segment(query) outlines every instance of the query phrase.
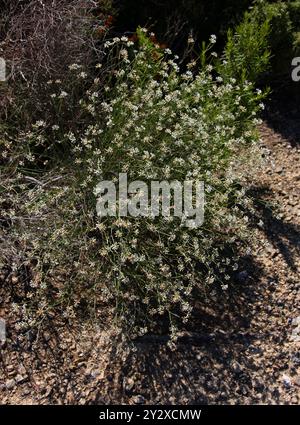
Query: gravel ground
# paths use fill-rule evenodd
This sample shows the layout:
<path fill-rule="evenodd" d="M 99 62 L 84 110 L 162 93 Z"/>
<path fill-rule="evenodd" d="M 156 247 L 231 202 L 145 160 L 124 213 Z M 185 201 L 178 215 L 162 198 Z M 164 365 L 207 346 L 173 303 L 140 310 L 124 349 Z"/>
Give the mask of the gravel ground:
<path fill-rule="evenodd" d="M 261 128 L 263 142 L 270 152 L 270 163 L 257 177 L 257 183 L 253 191 L 261 201 L 257 203 L 257 218 L 262 220 L 264 224 L 258 232 L 265 246 L 245 260 L 244 269 L 239 275 L 239 289 L 216 302 L 219 307 L 212 309 L 209 302 L 199 304 L 196 309 L 192 327 L 184 331 L 175 352 L 168 348 L 164 337 L 155 336 L 141 339 L 129 349 L 118 343 L 118 336 L 111 332 L 80 326 L 67 327 L 57 319 L 37 336 L 18 328 L 19 320 L 10 308 L 15 291 L 4 281 L 0 282 L 0 317 L 7 321 L 7 340 L 0 350 L 0 403 L 5 404 L 97 404 L 108 403 L 144 404 L 151 403 L 174 404 L 298 404 L 300 400 L 300 282 L 299 277 L 300 255 L 300 209 L 299 205 L 300 183 L 300 145 L 274 130 L 265 122 Z M 279 203 L 279 215 L 267 206 L 269 200 Z"/>

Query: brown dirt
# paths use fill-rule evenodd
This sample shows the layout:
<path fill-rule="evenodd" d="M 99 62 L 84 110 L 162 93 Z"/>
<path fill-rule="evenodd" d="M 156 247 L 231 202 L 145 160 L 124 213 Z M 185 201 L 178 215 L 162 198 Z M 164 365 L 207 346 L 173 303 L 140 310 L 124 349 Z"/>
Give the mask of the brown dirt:
<path fill-rule="evenodd" d="M 255 222 L 262 220 L 259 234 L 264 246 L 244 260 L 244 270 L 240 273 L 234 290 L 230 291 L 225 299 L 214 295 L 217 307 L 212 309 L 209 303 L 199 303 L 195 310 L 193 325 L 184 331 L 175 351 L 171 351 L 166 344 L 166 338 L 157 336 L 140 339 L 129 347 L 121 344 L 118 335 L 112 331 L 106 332 L 78 324 L 70 327 L 56 319 L 37 335 L 19 328 L 19 321 L 11 307 L 11 291 L 4 282 L 0 283 L 0 317 L 7 321 L 7 340 L 0 350 L 0 403 L 5 404 L 89 404 L 115 403 L 144 404 L 151 403 L 172 404 L 298 404 L 300 400 L 300 282 L 299 278 L 300 224 L 299 196 L 300 192 L 300 144 L 277 133 L 265 122 L 261 128 L 263 143 L 270 151 L 268 165 L 257 177 L 257 182 L 251 191 L 257 200 Z M 269 206 L 268 201 L 277 201 L 279 208 L 278 215 Z"/>

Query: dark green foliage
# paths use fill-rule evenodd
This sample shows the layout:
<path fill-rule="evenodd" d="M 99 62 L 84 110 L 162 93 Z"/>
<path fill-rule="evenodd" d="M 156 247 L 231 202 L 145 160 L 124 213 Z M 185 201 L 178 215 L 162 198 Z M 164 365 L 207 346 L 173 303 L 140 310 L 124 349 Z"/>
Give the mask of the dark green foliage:
<path fill-rule="evenodd" d="M 293 29 L 298 32 L 299 30 L 300 32 L 300 1 L 298 0 L 290 2 L 287 5 L 288 7 L 290 18 L 292 22 L 293 26 Z"/>
<path fill-rule="evenodd" d="M 219 36 L 226 36 L 228 27 L 234 27 L 240 20 L 244 12 L 253 2 L 252 0 L 176 0 L 172 1 L 166 0 L 124 0 L 114 2 L 119 10 L 119 14 L 116 24 L 116 28 L 121 31 L 129 31 L 134 32 L 138 25 L 146 26 L 155 32 L 160 42 L 167 43 L 172 50 L 176 50 L 178 54 L 184 49 L 188 35 L 192 32 L 195 38 L 200 42 L 208 38 L 212 34 Z"/>
<path fill-rule="evenodd" d="M 242 82 L 246 80 L 256 82 L 269 65 L 270 54 L 268 46 L 268 38 L 270 31 L 269 22 L 267 18 L 262 22 L 259 22 L 252 13 L 247 12 L 241 24 L 236 28 L 236 32 L 228 31 L 228 40 L 225 49 L 223 61 L 219 68 L 219 71 L 223 78 L 228 79 L 233 78 Z"/>
<path fill-rule="evenodd" d="M 272 58 L 271 60 L 272 72 L 273 75 L 279 75 L 289 73 L 291 61 L 294 55 L 293 50 L 294 37 L 293 32 L 293 26 L 289 10 L 288 3 L 282 2 L 271 3 L 263 1 L 259 1 L 252 13 L 257 22 L 261 23 L 267 18 L 270 24 L 270 33 L 269 40 Z"/>
<path fill-rule="evenodd" d="M 288 7 L 290 18 L 291 19 L 294 33 L 294 45 L 293 43 L 294 48 L 295 56 L 300 56 L 300 1 L 298 0 L 296 1 L 292 1 L 292 2 L 288 4 Z"/>

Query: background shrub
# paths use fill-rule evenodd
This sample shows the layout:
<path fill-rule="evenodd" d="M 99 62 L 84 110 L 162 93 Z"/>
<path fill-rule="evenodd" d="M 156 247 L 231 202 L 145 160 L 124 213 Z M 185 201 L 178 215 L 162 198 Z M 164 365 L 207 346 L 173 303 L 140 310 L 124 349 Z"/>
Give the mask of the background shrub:
<path fill-rule="evenodd" d="M 293 1 L 289 3 L 288 2 L 288 6 L 290 18 L 292 22 L 294 34 L 294 45 L 295 55 L 298 56 L 300 55 L 300 1 L 298 0 L 297 1 Z"/>
<path fill-rule="evenodd" d="M 87 67 L 102 59 L 102 41 L 109 28 L 107 18 L 112 11 L 111 1 L 101 0 L 97 2 L 88 0 L 54 0 L 50 2 L 10 0 L 4 0 L 0 28 L 1 39 L 0 55 L 6 59 L 9 75 L 8 83 L 2 89 L 0 95 L 1 115 L 11 129 L 18 127 L 23 129 L 51 109 L 52 104 L 44 99 L 49 99 L 49 87 L 47 83 L 50 79 L 54 81 L 67 77 L 69 64 L 80 62 Z"/>
<path fill-rule="evenodd" d="M 139 24 L 154 31 L 159 41 L 166 44 L 176 53 L 182 58 L 184 52 L 186 48 L 187 40 L 191 32 L 198 46 L 203 40 L 207 40 L 211 34 L 216 34 L 222 48 L 226 39 L 226 34 L 228 27 L 234 27 L 242 17 L 244 12 L 254 1 L 248 0 L 225 0 L 221 1 L 215 0 L 175 0 L 171 2 L 167 0 L 141 0 L 137 2 L 133 0 L 127 0 L 123 1 L 115 1 L 115 5 L 118 13 L 115 25 L 116 30 L 122 32 L 134 32 Z"/>
<path fill-rule="evenodd" d="M 257 22 L 261 23 L 266 19 L 269 21 L 270 27 L 269 41 L 271 53 L 271 68 L 273 77 L 286 74 L 290 74 L 291 64 L 291 59 L 293 58 L 294 50 L 293 46 L 294 42 L 294 30 L 288 3 L 279 1 L 280 2 L 273 3 L 263 2 L 259 1 L 253 10 L 252 13 Z"/>
<path fill-rule="evenodd" d="M 246 12 L 242 23 L 237 26 L 235 33 L 231 30 L 228 31 L 228 39 L 223 57 L 223 61 L 219 68 L 220 73 L 225 79 L 232 78 L 241 81 L 258 81 L 262 73 L 266 72 L 269 62 L 270 57 L 269 46 L 269 37 L 270 29 L 269 18 L 266 16 L 264 20 L 258 20 L 256 14 L 252 12 Z"/>

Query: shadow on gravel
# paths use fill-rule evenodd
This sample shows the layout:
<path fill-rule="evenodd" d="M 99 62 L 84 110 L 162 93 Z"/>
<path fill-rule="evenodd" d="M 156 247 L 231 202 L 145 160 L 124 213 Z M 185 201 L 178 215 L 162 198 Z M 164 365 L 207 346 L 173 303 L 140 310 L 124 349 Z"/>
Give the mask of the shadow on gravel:
<path fill-rule="evenodd" d="M 198 332 L 187 334 L 179 339 L 175 352 L 171 351 L 166 344 L 164 338 L 148 339 L 135 342 L 135 351 L 131 352 L 122 369 L 122 385 L 120 389 L 124 397 L 129 399 L 140 395 L 145 402 L 169 404 L 182 404 L 237 403 L 248 397 L 254 402 L 264 401 L 265 381 L 251 376 L 259 367 L 253 360 L 250 354 L 261 355 L 262 351 L 256 342 L 268 335 L 256 336 L 243 332 L 227 334 L 219 332 L 215 332 L 210 335 L 200 336 Z"/>
<path fill-rule="evenodd" d="M 227 292 L 215 290 L 213 294 L 208 294 L 196 303 L 190 324 L 182 329 L 175 350 L 168 348 L 169 334 L 149 334 L 134 341 L 133 348 L 122 365 L 118 391 L 125 403 L 133 402 L 161 404 L 218 404 L 244 402 L 261 403 L 267 400 L 266 384 L 264 380 L 252 375 L 260 368 L 255 362 L 253 356 L 260 356 L 264 353 L 260 347 L 261 341 L 271 337 L 265 329 L 255 329 L 251 323 L 256 313 L 255 304 L 260 301 L 265 290 L 264 285 L 257 285 L 258 277 L 262 278 L 264 271 L 250 256 L 242 260 L 242 271 Z M 276 283 L 271 279 L 268 283 L 269 288 Z M 275 391 L 273 398 L 279 397 Z M 115 360 L 113 355 L 110 362 Z"/>
<path fill-rule="evenodd" d="M 23 358 L 31 388 L 42 395 L 49 403 L 77 403 L 80 398 L 84 396 L 87 404 L 117 403 L 144 404 L 232 404 L 269 403 L 271 399 L 279 403 L 281 399 L 277 388 L 270 388 L 268 384 L 274 380 L 274 371 L 271 365 L 266 366 L 267 357 L 262 342 L 270 340 L 278 347 L 276 357 L 278 365 L 285 362 L 284 344 L 287 340 L 284 328 L 277 333 L 271 332 L 268 323 L 268 314 L 264 312 L 265 322 L 257 324 L 256 317 L 266 306 L 272 306 L 272 291 L 277 290 L 276 271 L 270 277 L 251 255 L 241 260 L 241 270 L 228 290 L 224 292 L 216 287 L 214 291 L 201 297 L 195 305 L 191 323 L 182 330 L 176 350 L 172 351 L 168 346 L 168 334 L 148 335 L 133 342 L 129 353 L 122 359 L 118 351 L 118 341 L 111 341 L 112 348 L 108 360 L 108 368 L 100 379 L 94 379 L 86 372 L 88 353 L 81 360 L 74 357 L 72 349 L 73 338 L 63 322 L 59 328 L 54 324 L 34 342 L 36 336 L 25 330 L 18 333 L 13 333 L 15 323 L 11 322 L 9 338 L 16 345 L 7 348 L 18 353 L 19 359 Z M 250 217 L 253 227 L 261 220 L 265 223 L 264 230 L 268 239 L 281 254 L 290 268 L 295 270 L 295 257 L 299 252 L 300 228 L 294 224 L 285 222 L 275 216 L 274 212 L 264 200 L 272 195 L 267 187 L 255 187 L 248 193 L 255 201 L 256 213 Z M 40 388 L 31 370 L 42 371 L 46 363 L 55 378 L 49 378 L 48 383 Z M 6 359 L 7 351 L 2 353 L 0 360 L 0 368 L 9 379 Z M 67 333 L 70 340 L 63 339 Z"/>
<path fill-rule="evenodd" d="M 269 99 L 267 102 L 264 117 L 265 120 L 271 128 L 282 135 L 287 140 L 288 140 L 293 147 L 300 145 L 300 82 L 298 83 L 283 84 L 279 86 L 274 87 Z"/>
<path fill-rule="evenodd" d="M 295 264 L 295 259 L 299 257 L 300 253 L 300 226 L 296 224 L 286 222 L 282 219 L 277 217 L 274 211 L 264 200 L 266 198 L 274 198 L 271 190 L 267 187 L 256 187 L 250 189 L 247 194 L 249 196 L 254 200 L 256 210 L 256 214 L 251 217 L 254 223 L 262 220 L 264 224 L 263 229 L 267 238 L 276 250 L 278 250 L 283 257 L 286 263 L 293 271 L 297 271 L 297 268 Z"/>
<path fill-rule="evenodd" d="M 287 336 L 287 330 L 283 329 L 276 333 L 268 327 L 269 316 L 267 310 L 263 314 L 265 321 L 257 325 L 255 317 L 267 307 L 273 308 L 277 301 L 273 299 L 273 294 L 277 290 L 278 280 L 275 269 L 271 276 L 251 255 L 241 260 L 242 271 L 237 275 L 234 283 L 227 293 L 217 290 L 198 301 L 195 306 L 191 323 L 183 329 L 174 352 L 167 345 L 169 339 L 168 335 L 147 335 L 134 341 L 134 349 L 129 354 L 122 366 L 119 382 L 119 391 L 126 403 L 132 400 L 142 403 L 195 404 L 253 404 L 269 403 L 271 398 L 274 402 L 280 403 L 280 392 L 277 387 L 271 388 L 268 383 L 274 382 L 273 357 L 268 371 L 266 364 L 267 360 L 261 361 L 265 354 L 262 342 L 270 341 L 278 347 L 276 358 L 279 364 L 284 365 L 285 354 L 283 349 Z M 271 245 L 282 255 L 288 267 L 292 270 L 296 270 L 295 262 L 296 256 L 300 254 L 300 227 L 278 218 L 265 200 L 273 197 L 268 187 L 254 187 L 248 193 L 255 201 L 256 211 L 254 215 L 249 214 L 253 227 L 261 220 L 265 223 L 263 229 Z"/>

